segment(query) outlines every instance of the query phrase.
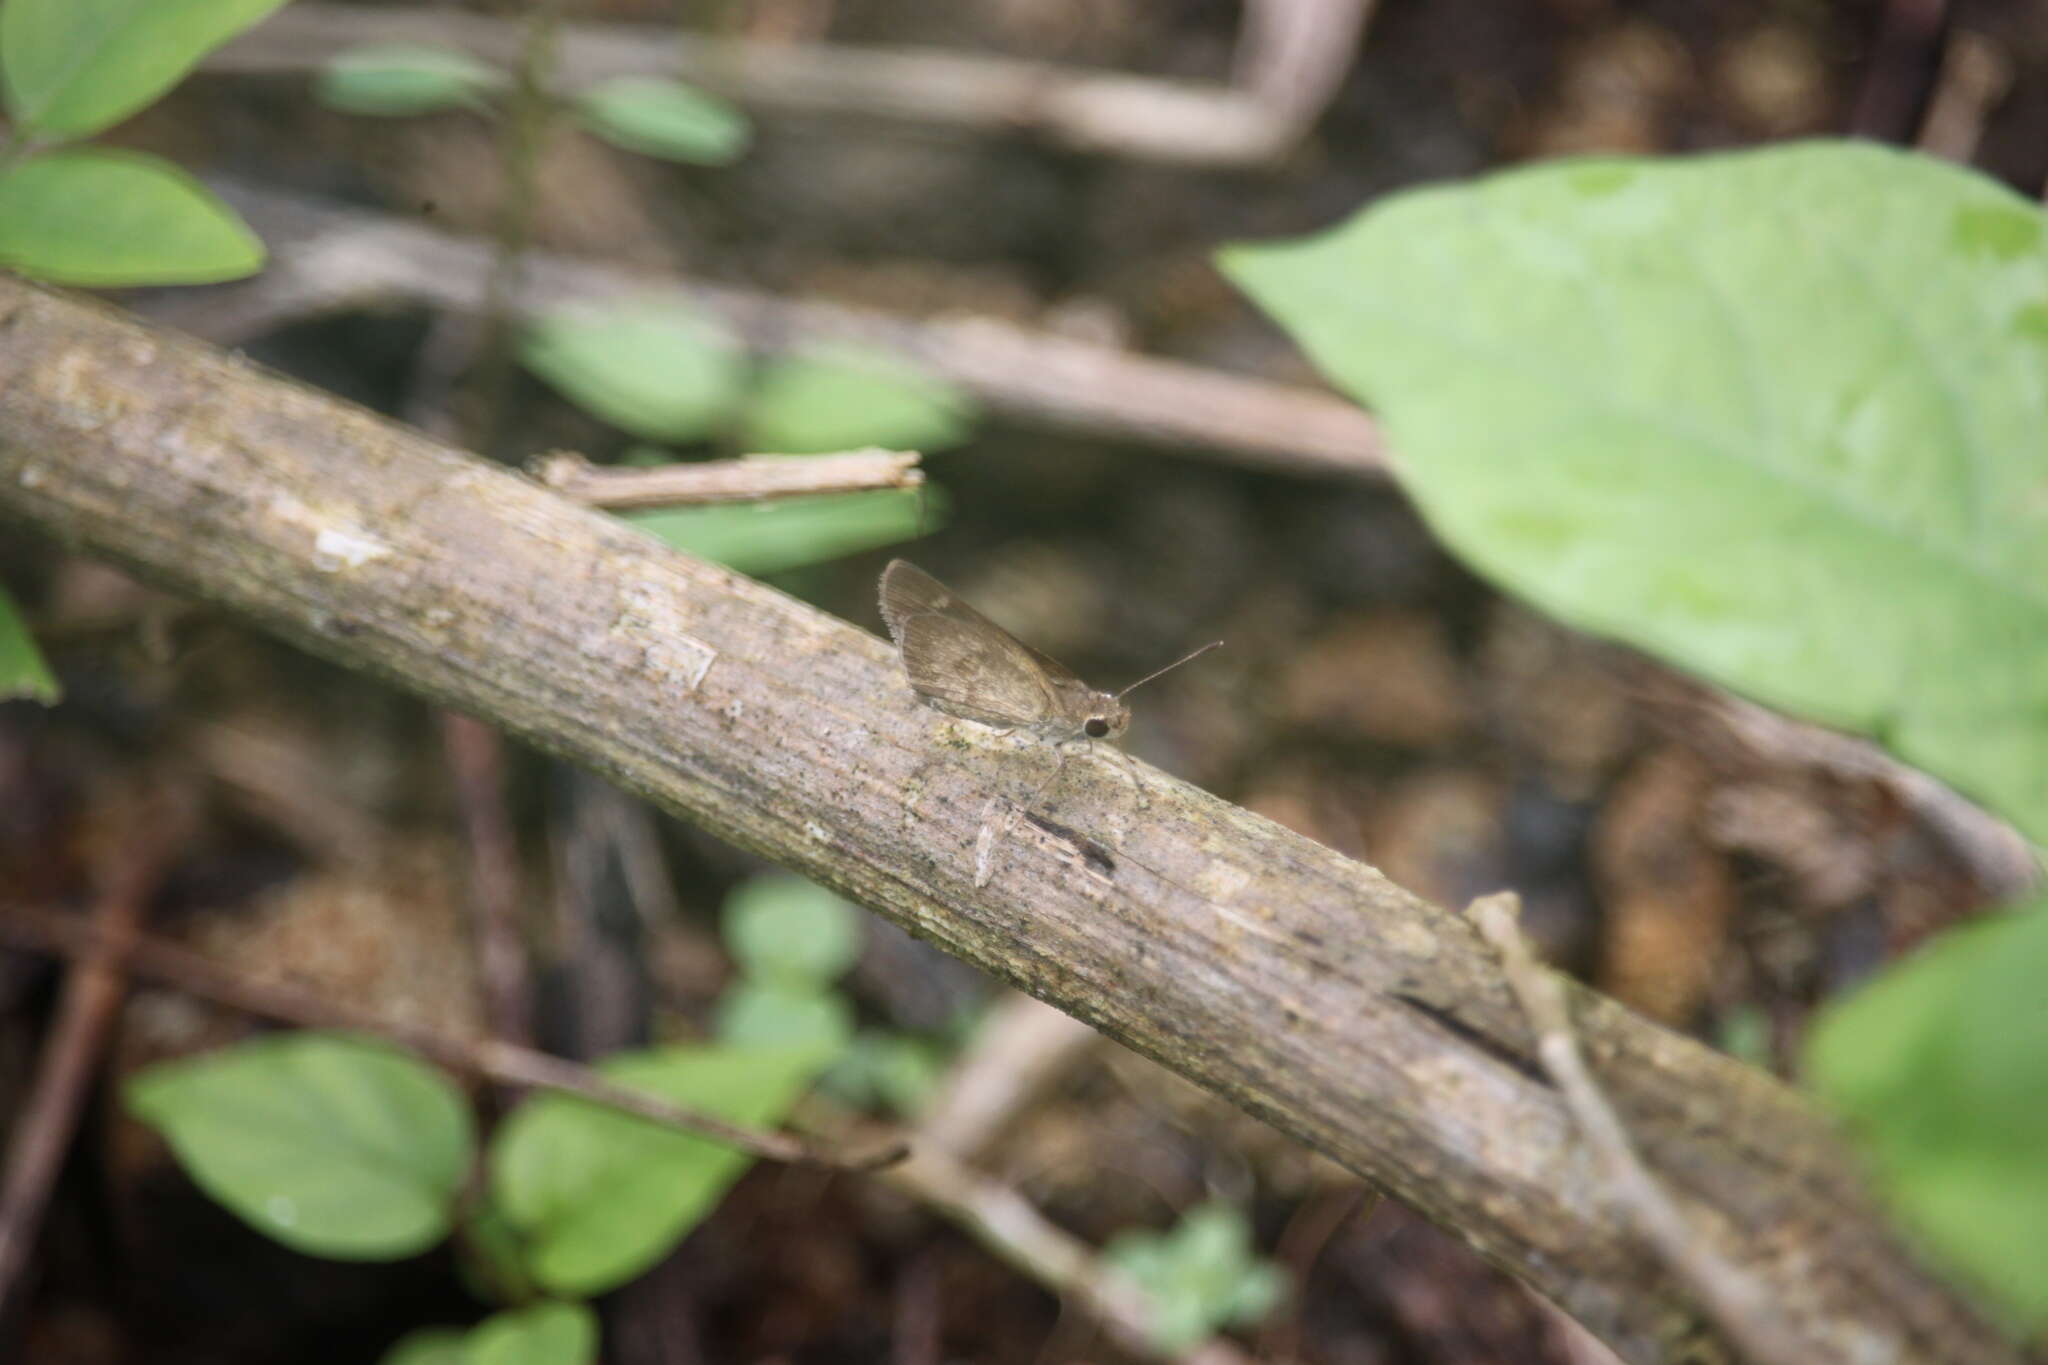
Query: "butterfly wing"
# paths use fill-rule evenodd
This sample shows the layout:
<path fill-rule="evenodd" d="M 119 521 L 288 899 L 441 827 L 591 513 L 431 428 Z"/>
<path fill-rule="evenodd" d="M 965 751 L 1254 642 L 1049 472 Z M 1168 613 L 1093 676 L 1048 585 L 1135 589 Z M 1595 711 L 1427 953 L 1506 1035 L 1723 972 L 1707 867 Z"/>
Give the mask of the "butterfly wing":
<path fill-rule="evenodd" d="M 1059 699 L 1071 688 L 1087 691 L 1083 683 L 1063 666 L 1027 646 L 966 603 L 930 575 L 901 559 L 887 567 L 881 579 L 881 610 L 914 691 L 937 710 L 988 725 L 1038 727 L 1060 720 Z"/>

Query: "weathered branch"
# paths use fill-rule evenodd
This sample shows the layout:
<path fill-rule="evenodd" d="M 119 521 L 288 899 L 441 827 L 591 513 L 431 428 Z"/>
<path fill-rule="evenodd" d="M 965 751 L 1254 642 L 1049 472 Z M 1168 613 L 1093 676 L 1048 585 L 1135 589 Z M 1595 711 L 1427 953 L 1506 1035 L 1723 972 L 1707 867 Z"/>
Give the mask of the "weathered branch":
<path fill-rule="evenodd" d="M 519 477 L 205 346 L 151 331 L 109 310 L 0 280 L 0 511 L 239 615 L 316 653 L 481 716 L 743 846 L 817 879 L 1244 1107 L 1411 1204 L 1535 1286 L 1637 1362 L 1671 1359 L 1698 1313 L 1599 1196 L 1602 1176 L 1532 1056 L 1533 1035 L 1487 947 L 1462 917 L 1419 900 L 1368 867 L 1164 775 L 1147 773 L 1144 809 L 1109 760 L 1069 763 L 1057 822 L 1013 821 L 986 886 L 975 885 L 976 838 L 993 800 L 1022 796 L 1043 774 L 1034 756 L 983 744 L 913 699 L 883 642 L 753 581 L 690 558 Z M 1571 1010 L 1589 1061 L 1649 1169 L 1712 1250 L 1764 1285 L 1815 1361 L 2016 1361 L 2014 1348 L 1917 1266 L 1869 1203 L 1823 1118 L 1787 1086 L 1582 990 Z"/>

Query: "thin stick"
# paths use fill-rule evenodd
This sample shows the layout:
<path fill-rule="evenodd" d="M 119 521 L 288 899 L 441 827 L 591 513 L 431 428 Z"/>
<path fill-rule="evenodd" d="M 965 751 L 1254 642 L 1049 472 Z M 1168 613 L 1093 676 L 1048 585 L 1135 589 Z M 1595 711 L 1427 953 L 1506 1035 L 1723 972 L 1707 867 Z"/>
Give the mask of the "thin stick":
<path fill-rule="evenodd" d="M 873 449 L 807 456 L 753 455 L 734 460 L 674 464 L 651 468 L 615 468 L 595 466 L 578 454 L 552 452 L 533 463 L 539 480 L 569 499 L 591 506 L 613 509 L 705 504 L 884 489 L 912 489 L 924 485 L 919 452 Z"/>
<path fill-rule="evenodd" d="M 503 745 L 500 735 L 480 721 L 457 712 L 442 712 L 441 736 L 467 848 L 466 897 L 490 1027 L 498 1039 L 526 1045 L 533 1039 L 531 972 L 521 916 L 518 843 L 506 805 Z"/>
<path fill-rule="evenodd" d="M 1519 927 L 1520 901 L 1514 892 L 1502 892 L 1475 900 L 1467 911 L 1486 940 L 1501 954 L 1504 977 L 1536 1032 L 1536 1056 L 1559 1089 L 1577 1127 L 1605 1171 L 1608 1197 L 1665 1265 L 1685 1285 L 1751 1365 L 1803 1365 L 1816 1357 L 1778 1314 L 1753 1279 L 1713 1251 L 1642 1164 L 1625 1129 L 1581 1055 L 1560 978 L 1539 963 Z"/>
<path fill-rule="evenodd" d="M 125 851 L 92 915 L 90 950 L 75 955 L 32 1091 L 15 1124 L 0 1187 L 0 1311 L 13 1301 L 97 1065 L 126 989 L 126 956 L 138 933 L 151 895 L 160 882 L 176 847 L 182 820 L 139 820 L 139 842 Z"/>
<path fill-rule="evenodd" d="M 282 982 L 248 980 L 199 954 L 148 936 L 137 936 L 126 960 L 131 975 L 164 983 L 219 1004 L 304 1027 L 353 1031 L 385 1038 L 454 1070 L 507 1085 L 553 1090 L 704 1137 L 764 1159 L 857 1171 L 875 1170 L 904 1159 L 908 1150 L 900 1141 L 864 1155 L 835 1152 L 794 1137 L 747 1128 L 610 1081 L 587 1067 L 503 1041 L 461 1039 L 329 1001 Z M 72 958 L 89 957 L 108 939 L 97 929 L 33 907 L 9 906 L 0 916 L 0 941 L 14 947 Z"/>

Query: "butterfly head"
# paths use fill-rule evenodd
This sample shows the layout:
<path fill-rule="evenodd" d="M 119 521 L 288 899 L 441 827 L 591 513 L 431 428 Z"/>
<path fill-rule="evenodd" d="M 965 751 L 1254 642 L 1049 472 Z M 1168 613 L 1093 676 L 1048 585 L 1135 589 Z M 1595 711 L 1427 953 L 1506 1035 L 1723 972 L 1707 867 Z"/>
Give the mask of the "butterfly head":
<path fill-rule="evenodd" d="M 1130 708 L 1116 696 L 1105 693 L 1096 693 L 1091 699 L 1092 704 L 1081 726 L 1081 734 L 1090 739 L 1107 739 L 1119 737 L 1127 730 L 1130 720 Z"/>

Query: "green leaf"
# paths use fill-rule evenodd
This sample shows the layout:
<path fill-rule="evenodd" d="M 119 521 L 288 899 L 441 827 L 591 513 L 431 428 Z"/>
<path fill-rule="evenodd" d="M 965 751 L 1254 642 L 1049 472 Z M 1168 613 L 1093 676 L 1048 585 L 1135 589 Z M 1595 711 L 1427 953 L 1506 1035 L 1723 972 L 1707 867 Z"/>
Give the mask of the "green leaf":
<path fill-rule="evenodd" d="M 1252 1255 L 1249 1223 L 1240 1211 L 1218 1202 L 1191 1209 L 1176 1228 L 1164 1234 L 1133 1230 L 1116 1236 L 1103 1250 L 1103 1261 L 1128 1276 L 1144 1290 L 1153 1307 L 1151 1338 L 1164 1353 L 1179 1353 L 1191 1349 L 1224 1326 L 1250 1326 L 1263 1319 L 1284 1297 L 1288 1282 L 1283 1270 Z"/>
<path fill-rule="evenodd" d="M 468 1365 L 466 1333 L 459 1329 L 447 1328 L 423 1328 L 407 1333 L 381 1356 L 378 1365 Z"/>
<path fill-rule="evenodd" d="M 891 357 L 842 349 L 823 349 L 781 358 L 768 367 L 749 402 L 742 426 L 742 443 L 751 451 L 799 454 L 831 452 L 877 446 L 933 452 L 965 441 L 978 415 L 976 404 L 964 391 Z"/>
<path fill-rule="evenodd" d="M 787 873 L 752 877 L 729 893 L 722 908 L 721 931 L 727 948 L 744 973 L 750 977 L 816 986 L 833 982 L 853 964 L 861 949 L 861 913 L 825 888 Z"/>
<path fill-rule="evenodd" d="M 678 442 L 699 439 L 723 426 L 740 394 L 748 367 L 745 355 L 727 331 L 700 316 L 672 307 L 629 306 L 602 312 L 579 310 L 541 319 L 530 329 L 521 350 L 524 364 L 575 403 L 608 422 L 644 439 Z"/>
<path fill-rule="evenodd" d="M 190 1175 L 209 1195 L 260 1231 L 299 1251 L 341 1259 L 394 1259 L 415 1254 L 443 1238 L 471 1157 L 472 1127 L 464 1099 L 436 1070 L 381 1045 L 338 1035 L 307 1032 L 271 1036 L 191 1059 L 157 1065 L 137 1074 L 126 1086 L 127 1105 L 136 1116 L 161 1132 Z"/>
<path fill-rule="evenodd" d="M 675 548 L 755 576 L 771 574 L 914 538 L 942 521 L 943 501 L 938 489 L 926 484 L 923 489 L 883 490 L 631 513 L 626 519 Z"/>
<path fill-rule="evenodd" d="M 751 136 L 748 118 L 732 104 L 680 82 L 655 78 L 622 77 L 602 82 L 576 97 L 585 125 L 597 135 L 623 149 L 651 156 L 692 164 L 723 165 L 742 155 Z"/>
<path fill-rule="evenodd" d="M 2039 983 L 2048 978 L 2048 900 L 1953 931 L 1823 1013 L 1809 1037 L 1805 1059 L 1810 1082 L 1845 1116 L 1900 1214 L 1951 1264 L 2036 1330 L 2048 1321 L 2048 1174 L 2048 1000 Z"/>
<path fill-rule="evenodd" d="M 8 594 L 0 589 L 0 701 L 21 698 L 36 700 L 52 706 L 60 699 L 61 689 L 42 656 L 16 606 Z"/>
<path fill-rule="evenodd" d="M 721 1041 L 732 1046 L 764 1048 L 805 1047 L 837 1053 L 845 1048 L 854 1034 L 850 1007 L 836 992 L 803 985 L 740 981 L 729 988 L 717 1002 L 715 1032 Z"/>
<path fill-rule="evenodd" d="M 231 210 L 177 166 L 145 153 L 95 148 L 49 152 L 0 172 L 0 265 L 52 282 L 93 287 L 217 282 L 246 276 L 261 268 L 265 259 L 264 245 Z"/>
<path fill-rule="evenodd" d="M 207 53 L 281 7 L 285 0 L 8 0 L 0 9 L 0 84 L 4 86 L 7 107 L 22 134 L 41 138 L 78 137 L 96 132 L 143 108 L 171 88 Z"/>
<path fill-rule="evenodd" d="M 631 1279 L 652 1265 L 703 1218 L 752 1161 L 745 1153 L 575 1098 L 545 1094 L 522 1105 L 501 1128 L 488 1157 L 493 1193 L 509 1218 L 529 1239 L 529 1264 L 536 1279 L 555 1292 L 579 1295 L 603 1292 Z M 611 1057 L 600 1068 L 612 1080 L 748 1126 L 767 1126 L 785 1112 L 829 1058 L 818 1049 L 775 1050 L 675 1047 Z"/>
<path fill-rule="evenodd" d="M 821 1080 L 819 1088 L 843 1104 L 864 1109 L 884 1107 L 901 1117 L 911 1117 L 921 1112 L 941 1084 L 945 1071 L 946 1054 L 933 1042 L 912 1036 L 869 1030 L 857 1036 Z"/>
<path fill-rule="evenodd" d="M 1868 144 L 1799 144 L 1697 159 L 1570 161 L 1393 197 L 1329 233 L 1297 244 L 1225 251 L 1224 269 L 1287 327 L 1338 386 L 1377 408 L 1409 491 L 1441 538 L 1480 572 L 1572 624 L 1626 640 L 1766 703 L 1880 737 L 1899 754 L 1990 802 L 2039 840 L 2048 840 L 2048 270 L 2048 221 L 2038 206 L 1971 170 Z"/>
<path fill-rule="evenodd" d="M 497 1314 L 483 1322 L 468 1335 L 464 1359 L 468 1365 L 594 1365 L 598 1358 L 598 1326 L 594 1312 L 581 1303 L 544 1302 L 518 1311 Z"/>
<path fill-rule="evenodd" d="M 348 49 L 329 59 L 314 86 L 315 97 L 326 106 L 348 113 L 377 116 L 414 116 L 458 107 L 476 109 L 487 107 L 487 94 L 504 84 L 504 75 L 460 51 L 420 44 L 392 43 L 367 45 Z"/>

